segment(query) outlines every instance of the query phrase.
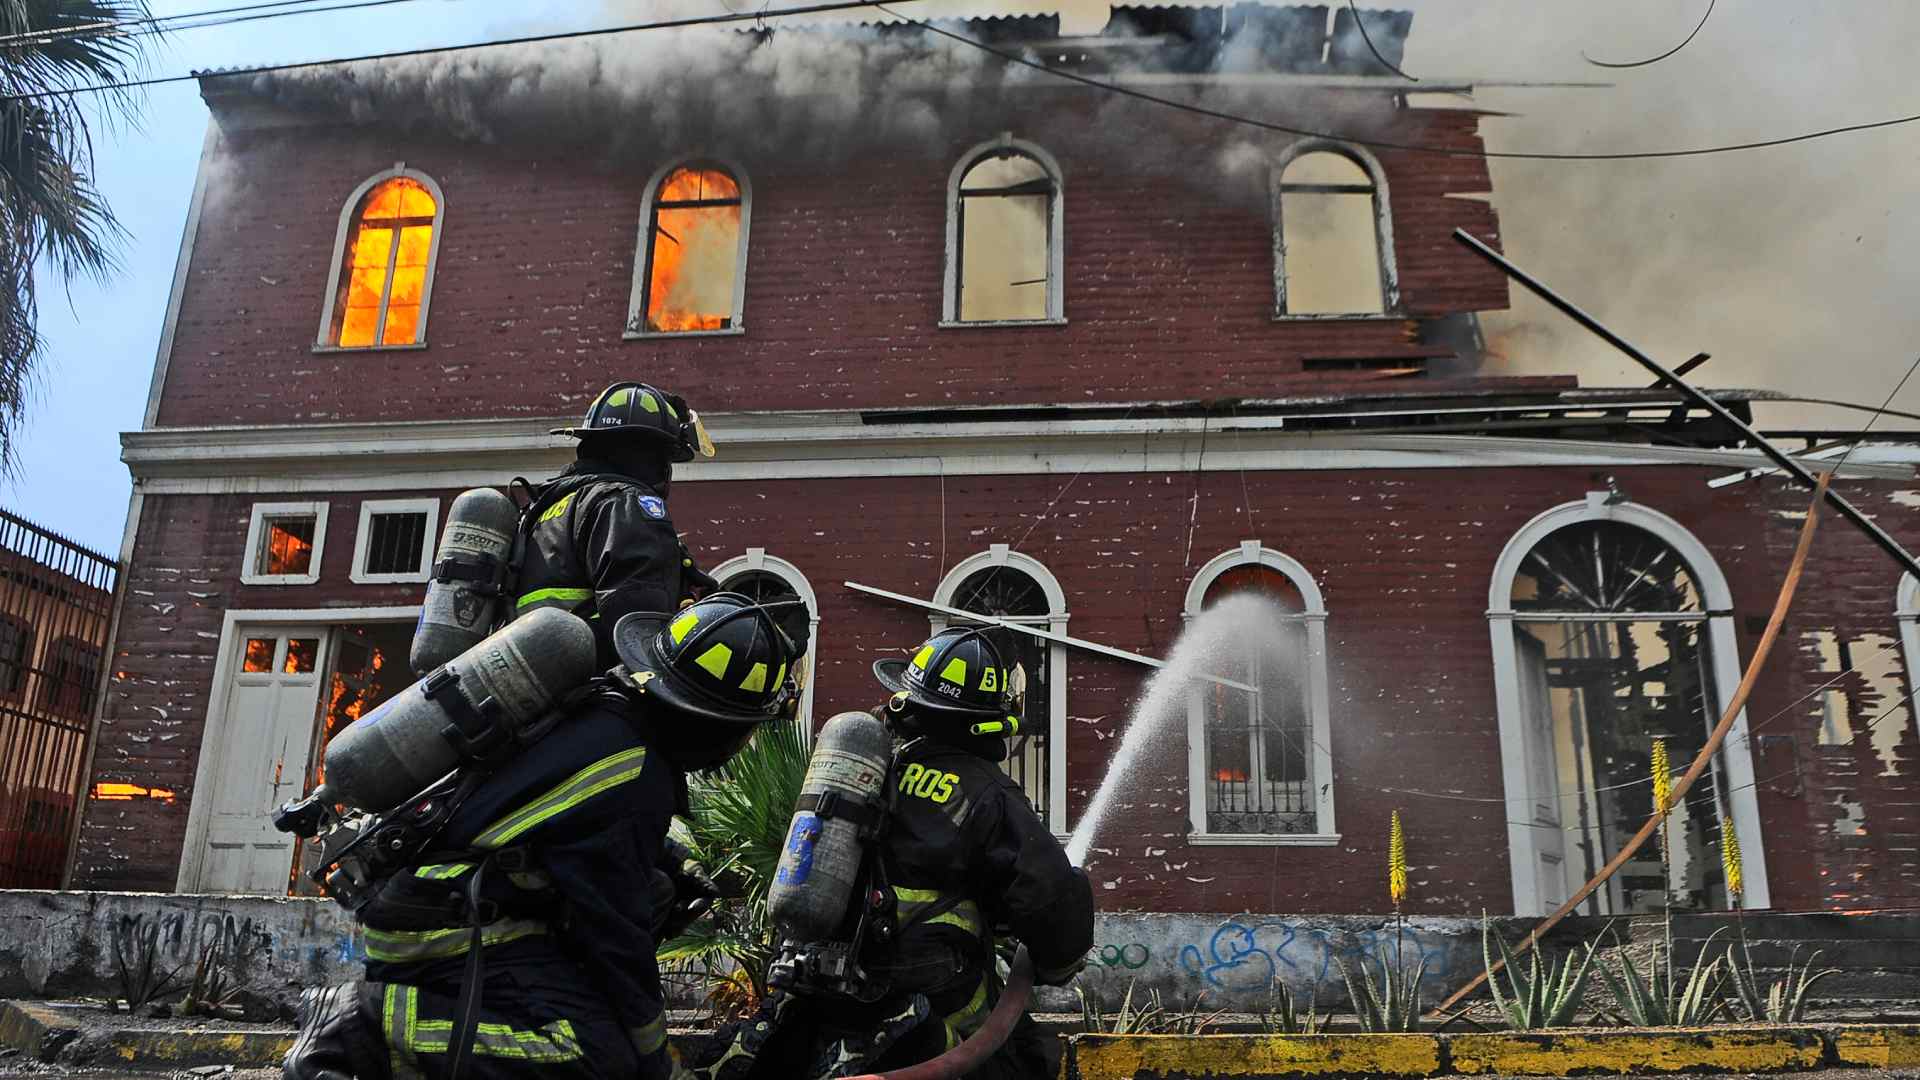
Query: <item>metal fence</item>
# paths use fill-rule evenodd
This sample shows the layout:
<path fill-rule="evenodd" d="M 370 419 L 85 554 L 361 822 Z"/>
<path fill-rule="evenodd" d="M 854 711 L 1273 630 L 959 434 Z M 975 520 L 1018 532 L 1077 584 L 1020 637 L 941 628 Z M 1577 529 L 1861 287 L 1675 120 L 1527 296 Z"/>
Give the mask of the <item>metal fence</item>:
<path fill-rule="evenodd" d="M 58 888 L 73 824 L 85 787 L 85 766 L 93 707 L 101 682 L 118 569 L 115 561 L 0 509 L 0 888 Z"/>

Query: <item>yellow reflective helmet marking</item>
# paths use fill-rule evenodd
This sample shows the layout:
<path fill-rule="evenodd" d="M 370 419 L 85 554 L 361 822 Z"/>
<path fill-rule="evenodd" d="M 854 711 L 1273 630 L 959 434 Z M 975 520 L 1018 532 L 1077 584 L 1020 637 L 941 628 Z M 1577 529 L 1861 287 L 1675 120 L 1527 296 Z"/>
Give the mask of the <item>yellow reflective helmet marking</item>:
<path fill-rule="evenodd" d="M 787 670 L 786 662 L 782 661 L 777 670 L 774 677 L 773 683 L 776 688 L 783 686 Z"/>
<path fill-rule="evenodd" d="M 982 681 L 979 687 L 980 691 L 997 691 L 999 682 L 997 669 L 989 666 L 984 669 Z"/>
<path fill-rule="evenodd" d="M 632 389 L 623 387 L 611 394 L 606 403 L 607 407 L 617 407 L 626 403 L 632 395 Z"/>
<path fill-rule="evenodd" d="M 694 661 L 717 679 L 724 678 L 732 657 L 732 652 L 729 646 L 722 644 L 715 644 Z"/>
<path fill-rule="evenodd" d="M 964 686 L 967 679 L 967 665 L 965 659 L 955 658 L 948 662 L 940 676 L 943 680 Z"/>
<path fill-rule="evenodd" d="M 670 632 L 673 643 L 677 645 L 681 643 L 687 635 L 699 622 L 698 613 L 688 609 L 670 624 Z"/>
<path fill-rule="evenodd" d="M 765 691 L 768 666 L 763 662 L 755 662 L 749 672 L 740 684 L 740 689 L 750 691 L 761 692 Z"/>
<path fill-rule="evenodd" d="M 911 666 L 918 669 L 925 670 L 930 662 L 934 651 L 933 645 L 926 645 L 914 656 Z"/>
<path fill-rule="evenodd" d="M 650 413 L 660 413 L 659 403 L 653 395 L 642 390 L 638 396 L 639 403 L 644 410 Z"/>

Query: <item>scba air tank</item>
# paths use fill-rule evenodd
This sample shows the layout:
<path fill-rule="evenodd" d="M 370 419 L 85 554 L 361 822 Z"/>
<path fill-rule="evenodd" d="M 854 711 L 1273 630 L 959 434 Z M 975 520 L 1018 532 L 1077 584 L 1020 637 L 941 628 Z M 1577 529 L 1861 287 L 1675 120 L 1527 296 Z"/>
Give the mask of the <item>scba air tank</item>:
<path fill-rule="evenodd" d="M 845 712 L 832 717 L 819 733 L 769 894 L 769 909 L 776 926 L 789 938 L 804 941 L 824 940 L 832 936 L 848 912 L 864 855 L 863 828 L 877 821 L 884 808 L 893 741 L 883 723 L 866 712 Z"/>
<path fill-rule="evenodd" d="M 329 801 L 376 812 L 397 806 L 463 763 L 467 755 L 449 729 L 469 725 L 475 717 L 489 718 L 508 732 L 523 731 L 542 720 L 561 697 L 586 683 L 594 675 L 596 639 L 586 621 L 558 609 L 540 609 L 510 624 L 343 729 L 328 745 L 324 753 L 325 783 Z"/>
<path fill-rule="evenodd" d="M 506 568 L 518 527 L 520 510 L 509 497 L 491 488 L 475 488 L 463 493 L 452 502 L 435 559 L 434 575 L 429 584 L 410 652 L 410 670 L 422 676 L 469 650 L 487 634 L 496 620 Z"/>

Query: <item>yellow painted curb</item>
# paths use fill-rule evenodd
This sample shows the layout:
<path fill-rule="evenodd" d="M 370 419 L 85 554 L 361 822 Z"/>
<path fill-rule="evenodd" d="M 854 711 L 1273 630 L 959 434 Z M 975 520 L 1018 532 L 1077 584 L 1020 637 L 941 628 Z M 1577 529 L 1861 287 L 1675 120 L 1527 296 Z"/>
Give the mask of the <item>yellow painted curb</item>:
<path fill-rule="evenodd" d="M 1844 1066 L 1883 1068 L 1907 1068 L 1920 1066 L 1920 1026 L 1887 1026 L 1867 1028 L 1840 1028 L 1835 1031 L 1833 1041 L 1839 1065 Z"/>
<path fill-rule="evenodd" d="M 278 1066 L 295 1039 L 291 1033 L 266 1031 L 149 1031 L 124 1029 L 111 1032 L 107 1037 L 107 1051 L 102 1055 L 129 1064 L 159 1064 L 177 1067 L 214 1064 L 230 1064 L 241 1068 Z"/>
<path fill-rule="evenodd" d="M 1743 1029 L 1717 1028 L 1664 1031 L 1516 1032 L 1453 1035 L 1450 1039 L 1453 1071 L 1462 1075 L 1500 1073 L 1564 1076 L 1579 1073 L 1679 1072 L 1699 1069 L 1738 1072 L 1760 1072 L 1818 1068 L 1824 1060 L 1825 1040 L 1811 1029 L 1784 1028 Z"/>
<path fill-rule="evenodd" d="M 1439 1037 L 1425 1034 L 1354 1034 L 1305 1036 L 1269 1035 L 1218 1035 L 1196 1036 L 1160 1035 L 1122 1036 L 1086 1034 L 1069 1038 L 1067 1075 L 1084 1080 L 1134 1080 L 1140 1074 L 1246 1078 L 1354 1075 L 1425 1077 L 1436 1075 L 1442 1066 Z"/>

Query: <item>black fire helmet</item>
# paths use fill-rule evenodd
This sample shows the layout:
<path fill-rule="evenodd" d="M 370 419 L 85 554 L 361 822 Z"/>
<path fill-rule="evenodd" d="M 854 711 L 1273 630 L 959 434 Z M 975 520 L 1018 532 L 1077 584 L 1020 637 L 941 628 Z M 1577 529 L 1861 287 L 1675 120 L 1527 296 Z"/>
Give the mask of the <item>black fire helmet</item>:
<path fill-rule="evenodd" d="M 877 660 L 872 667 L 877 681 L 896 694 L 906 693 L 908 702 L 930 712 L 1002 720 L 1012 712 L 1015 704 L 1013 693 L 1014 673 L 1006 658 L 1008 654 L 985 627 L 955 627 L 942 631 L 925 642 L 910 661 L 898 658 Z"/>
<path fill-rule="evenodd" d="M 798 694 L 792 669 L 803 651 L 780 626 L 772 605 L 758 604 L 739 594 L 722 591 L 673 613 L 633 612 L 619 619 L 614 632 L 614 647 L 638 692 L 670 713 L 655 724 L 655 744 L 684 770 L 712 768 L 737 753 L 759 725 L 791 716 Z"/>
<path fill-rule="evenodd" d="M 680 397 L 636 380 L 614 383 L 595 398 L 579 427 L 553 429 L 551 433 L 570 435 L 577 438 L 632 437 L 659 444 L 673 462 L 691 461 L 696 455 L 713 456 L 713 447 L 696 412 Z"/>

